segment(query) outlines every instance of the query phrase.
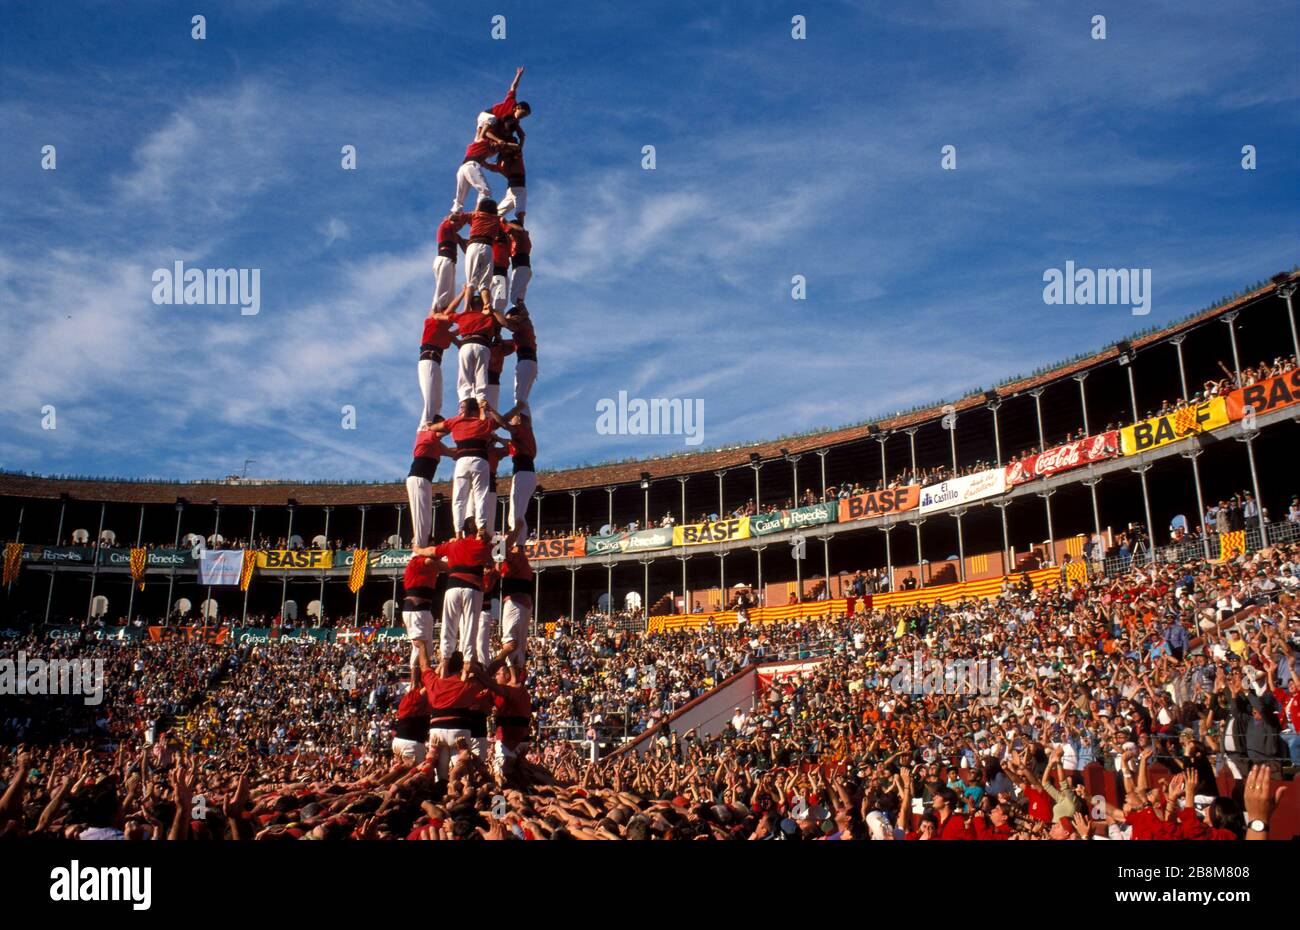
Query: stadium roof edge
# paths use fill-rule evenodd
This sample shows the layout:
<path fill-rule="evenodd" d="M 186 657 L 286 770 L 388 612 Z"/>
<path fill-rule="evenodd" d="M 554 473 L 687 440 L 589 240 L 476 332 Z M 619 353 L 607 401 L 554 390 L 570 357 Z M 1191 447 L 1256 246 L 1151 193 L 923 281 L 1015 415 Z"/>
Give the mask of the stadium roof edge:
<path fill-rule="evenodd" d="M 65 494 L 74 499 L 145 504 L 172 503 L 181 498 L 200 505 L 214 500 L 222 506 L 283 505 L 291 498 L 303 506 L 349 506 L 405 504 L 406 494 L 403 482 L 267 481 L 245 484 L 220 479 L 193 481 L 43 476 L 0 471 L 0 496 L 56 499 Z M 649 471 L 656 480 L 749 466 L 751 453 L 764 460 L 780 457 L 782 447 L 793 453 L 816 452 L 870 437 L 872 425 L 885 432 L 922 424 L 943 414 L 943 401 L 889 417 L 826 430 L 689 453 L 539 472 L 539 479 L 546 492 L 599 489 L 639 482 L 642 471 Z M 1220 316 L 1270 296 L 1278 287 L 1277 276 L 1245 293 L 1195 313 L 1160 330 L 1122 340 L 1137 350 L 1192 330 Z M 998 385 L 995 392 L 1001 397 L 1012 397 L 1112 361 L 1120 354 L 1115 343 L 1103 349 L 1041 372 Z M 984 392 L 974 392 L 951 402 L 958 412 L 986 404 Z M 1292 282 L 1300 281 L 1300 273 L 1294 269 L 1284 273 Z M 435 491 L 450 495 L 448 482 L 435 485 Z"/>

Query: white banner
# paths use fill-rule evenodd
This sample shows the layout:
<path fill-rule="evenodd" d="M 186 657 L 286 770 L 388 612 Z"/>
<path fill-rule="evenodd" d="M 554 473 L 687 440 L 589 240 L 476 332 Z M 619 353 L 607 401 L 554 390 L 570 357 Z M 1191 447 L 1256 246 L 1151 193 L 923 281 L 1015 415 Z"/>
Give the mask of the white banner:
<path fill-rule="evenodd" d="M 921 492 L 919 512 L 924 513 L 955 507 L 985 498 L 1005 493 L 1007 486 L 1005 468 L 995 468 L 924 487 Z"/>
<path fill-rule="evenodd" d="M 239 585 L 246 550 L 204 550 L 200 553 L 199 576 L 199 583 L 203 585 Z"/>

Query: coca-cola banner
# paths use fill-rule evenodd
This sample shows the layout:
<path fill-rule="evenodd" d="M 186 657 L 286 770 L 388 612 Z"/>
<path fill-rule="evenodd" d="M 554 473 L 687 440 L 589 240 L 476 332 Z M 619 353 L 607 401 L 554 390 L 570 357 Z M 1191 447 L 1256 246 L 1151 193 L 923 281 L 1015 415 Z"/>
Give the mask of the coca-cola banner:
<path fill-rule="evenodd" d="M 1006 481 L 1008 488 L 1039 478 L 1117 456 L 1119 452 L 1119 431 L 1109 431 L 1104 433 L 1067 443 L 1037 454 L 1032 455 L 1006 466 Z"/>

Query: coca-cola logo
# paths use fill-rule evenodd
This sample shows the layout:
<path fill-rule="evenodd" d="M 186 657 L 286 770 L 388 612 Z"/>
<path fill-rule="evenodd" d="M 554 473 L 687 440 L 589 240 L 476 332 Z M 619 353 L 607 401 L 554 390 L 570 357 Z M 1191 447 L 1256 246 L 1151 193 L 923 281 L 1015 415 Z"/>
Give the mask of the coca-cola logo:
<path fill-rule="evenodd" d="M 1087 439 L 1077 440 L 1032 456 L 1021 462 L 1011 463 L 1006 470 L 1008 484 L 1017 484 L 1112 456 L 1116 451 L 1115 432 L 1108 432 Z"/>
<path fill-rule="evenodd" d="M 1076 466 L 1080 463 L 1082 448 L 1082 442 L 1074 442 L 1045 452 L 1039 455 L 1035 464 L 1035 474 L 1042 475 Z"/>

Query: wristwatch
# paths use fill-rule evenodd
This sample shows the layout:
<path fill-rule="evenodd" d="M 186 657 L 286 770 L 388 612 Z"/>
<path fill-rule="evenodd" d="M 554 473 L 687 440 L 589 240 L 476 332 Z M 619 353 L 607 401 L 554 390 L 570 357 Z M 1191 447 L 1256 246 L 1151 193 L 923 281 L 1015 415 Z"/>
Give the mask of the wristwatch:
<path fill-rule="evenodd" d="M 1253 832 L 1261 833 L 1268 832 L 1268 826 L 1266 822 L 1262 820 L 1256 819 L 1248 822 L 1248 829 Z"/>

